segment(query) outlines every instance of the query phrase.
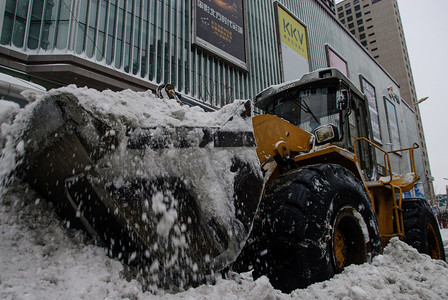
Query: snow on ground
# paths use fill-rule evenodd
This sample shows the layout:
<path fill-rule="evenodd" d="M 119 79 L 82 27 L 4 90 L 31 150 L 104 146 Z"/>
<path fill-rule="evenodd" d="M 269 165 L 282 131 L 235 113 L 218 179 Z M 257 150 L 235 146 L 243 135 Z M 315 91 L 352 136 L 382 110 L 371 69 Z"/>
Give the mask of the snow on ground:
<path fill-rule="evenodd" d="M 215 285 L 204 285 L 176 294 L 171 294 L 160 290 L 155 293 L 144 292 L 139 282 L 126 279 L 123 265 L 118 261 L 107 257 L 102 248 L 91 245 L 81 232 L 63 227 L 53 212 L 51 205 L 22 186 L 16 186 L 14 190 L 3 194 L 0 205 L 0 299 L 175 299 L 351 299 L 448 299 L 448 266 L 446 262 L 432 260 L 428 256 L 419 254 L 416 250 L 395 238 L 386 249 L 384 254 L 376 257 L 372 263 L 349 267 L 330 280 L 312 285 L 305 289 L 294 291 L 290 294 L 283 294 L 273 288 L 265 276 L 253 281 L 250 273 L 233 274 L 232 279 L 219 279 Z M 447 245 L 448 229 L 443 229 L 442 233 Z"/>

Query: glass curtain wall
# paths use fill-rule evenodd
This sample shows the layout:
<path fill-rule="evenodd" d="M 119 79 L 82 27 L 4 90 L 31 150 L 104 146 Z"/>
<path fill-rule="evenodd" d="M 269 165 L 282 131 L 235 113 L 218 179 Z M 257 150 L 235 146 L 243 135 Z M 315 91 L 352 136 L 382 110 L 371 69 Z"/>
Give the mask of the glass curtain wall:
<path fill-rule="evenodd" d="M 191 1 L 165 0 L 5 0 L 5 8 L 0 36 L 0 45 L 31 54 L 72 54 L 108 67 L 114 70 L 135 76 L 157 84 L 170 82 L 181 92 L 209 102 L 216 106 L 221 106 L 234 100 L 250 98 L 269 85 L 279 83 L 280 79 L 272 3 L 264 1 L 247 0 L 248 46 L 250 51 L 249 72 L 243 71 L 227 63 L 192 46 L 191 26 L 192 14 Z"/>

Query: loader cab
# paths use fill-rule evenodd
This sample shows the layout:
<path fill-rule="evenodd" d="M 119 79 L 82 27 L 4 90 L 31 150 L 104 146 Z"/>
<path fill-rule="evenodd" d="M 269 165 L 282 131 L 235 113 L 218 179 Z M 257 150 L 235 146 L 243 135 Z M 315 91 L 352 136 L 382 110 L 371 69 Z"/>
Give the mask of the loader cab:
<path fill-rule="evenodd" d="M 278 95 L 278 97 L 267 106 L 266 113 L 275 115 L 284 119 L 304 130 L 310 133 L 320 132 L 322 126 L 331 126 L 332 133 L 331 137 L 327 136 L 327 138 L 319 139 L 318 143 L 324 143 L 331 142 L 339 145 L 343 139 L 343 133 L 342 110 L 338 108 L 338 96 L 341 100 L 340 88 L 338 83 L 334 84 L 330 84 L 323 85 L 315 85 L 317 84 L 306 85 L 290 90 Z"/>
<path fill-rule="evenodd" d="M 359 137 L 371 138 L 370 124 L 365 97 L 341 72 L 333 68 L 329 68 L 313 72 L 305 75 L 299 80 L 266 89 L 255 98 L 255 106 L 261 109 L 266 113 L 275 115 L 282 118 L 315 136 L 316 145 L 321 145 L 330 143 L 353 152 L 353 141 Z M 360 152 L 361 167 L 365 170 L 366 175 L 371 173 L 373 169 L 373 152 L 367 147 Z"/>

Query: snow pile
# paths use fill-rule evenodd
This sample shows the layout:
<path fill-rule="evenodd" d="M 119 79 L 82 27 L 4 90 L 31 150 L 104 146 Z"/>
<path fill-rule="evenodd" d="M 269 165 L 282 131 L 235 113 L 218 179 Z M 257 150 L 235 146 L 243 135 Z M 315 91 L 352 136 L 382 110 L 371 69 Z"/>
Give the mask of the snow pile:
<path fill-rule="evenodd" d="M 283 294 L 273 288 L 265 276 L 254 281 L 250 273 L 232 274 L 231 279 L 219 279 L 215 285 L 204 285 L 174 295 L 159 289 L 153 293 L 144 292 L 139 282 L 126 279 L 123 265 L 118 261 L 108 258 L 103 249 L 90 245 L 82 233 L 62 227 L 52 211 L 52 207 L 44 200 L 39 198 L 23 186 L 3 195 L 0 206 L 0 298 L 7 299 L 172 299 L 340 299 L 448 299 L 448 263 L 432 260 L 428 256 L 419 254 L 413 248 L 394 238 L 383 254 L 376 257 L 371 264 L 349 267 L 329 281 L 313 284 L 306 289 L 294 291 L 290 294 Z M 445 238 L 448 230 L 444 230 Z"/>
<path fill-rule="evenodd" d="M 236 101 L 232 104 L 228 105 L 217 111 L 209 113 L 205 113 L 203 109 L 199 107 L 191 107 L 184 105 L 183 106 L 171 99 L 166 98 L 162 99 L 156 97 L 151 91 L 141 92 L 136 92 L 129 90 L 115 92 L 108 90 L 102 91 L 86 88 L 77 88 L 74 84 L 51 91 L 47 95 L 53 95 L 63 93 L 74 93 L 83 107 L 89 110 L 96 116 L 102 116 L 111 119 L 125 120 L 128 125 L 136 128 L 140 127 L 165 126 L 202 126 L 206 127 L 219 126 L 226 124 L 229 119 L 234 116 L 238 117 L 238 113 L 241 113 L 241 105 L 243 101 Z M 233 128 L 228 128 L 229 130 L 248 131 L 252 130 L 251 122 L 246 122 L 240 117 L 237 124 L 233 123 Z"/>
<path fill-rule="evenodd" d="M 18 104 L 8 101 L 0 100 L 0 142 L 1 156 L 0 160 L 1 164 L 0 173 L 0 184 L 2 178 L 10 172 L 15 166 L 15 156 L 14 154 L 15 150 L 13 146 L 12 141 L 10 137 L 11 129 L 9 124 L 20 111 L 20 107 Z"/>
<path fill-rule="evenodd" d="M 352 299 L 446 299 L 448 296 L 448 264 L 442 261 L 432 260 L 429 256 L 420 254 L 413 248 L 394 237 L 384 251 L 384 254 L 374 258 L 372 264 L 365 264 L 360 266 L 354 265 L 347 267 L 342 274 L 338 274 L 332 279 L 328 281 L 312 285 L 306 290 L 292 292 L 293 296 L 308 298 L 312 295 L 321 298 L 326 295 L 328 299 L 341 299 L 348 296 Z"/>
<path fill-rule="evenodd" d="M 120 92 L 104 91 L 68 86 L 40 95 L 28 95 L 37 98 L 29 105 L 20 111 L 5 103 L 0 103 L 0 111 L 4 111 L 1 140 L 4 145 L 0 159 L 1 169 L 0 185 L 7 188 L 15 179 L 15 169 L 39 176 L 39 172 L 47 172 L 40 186 L 49 187 L 48 200 L 57 203 L 67 199 L 55 199 L 50 195 L 63 195 L 68 190 L 79 198 L 78 217 L 91 195 L 75 194 L 80 183 L 101 188 L 100 196 L 110 193 L 114 195 L 113 211 L 131 224 L 129 231 L 139 239 L 138 252 L 117 247 L 117 256 L 131 261 L 142 258 L 150 261 L 142 268 L 151 272 L 156 283 L 165 281 L 165 277 L 174 277 L 174 285 L 209 278 L 235 260 L 247 238 L 262 189 L 262 175 L 254 144 L 249 142 L 253 130 L 251 118 L 244 117 L 247 113 L 244 101 L 236 101 L 215 112 L 209 113 L 198 107 L 182 106 L 174 100 L 157 98 L 150 92 L 135 92 L 128 90 Z M 256 192 L 244 203 L 245 195 L 239 195 L 234 182 L 248 179 L 251 170 L 251 186 Z M 47 169 L 43 166 L 42 171 L 33 169 L 39 159 L 45 161 L 49 157 L 53 157 Z M 47 148 L 65 149 L 63 154 L 51 155 Z M 82 147 L 71 141 L 74 135 L 86 145 Z M 82 187 L 86 193 L 96 194 L 98 189 Z M 104 242 L 112 248 L 116 243 L 114 238 Z M 26 178 L 30 183 L 35 182 L 34 178 Z M 95 149 L 96 153 L 91 156 L 90 149 Z M 68 186 L 61 186 L 59 182 L 65 182 Z M 93 216 L 89 223 L 97 222 Z M 247 205 L 248 209 L 235 207 Z M 21 167 L 21 160 L 27 164 Z"/>
<path fill-rule="evenodd" d="M 40 199 L 29 190 L 22 186 L 16 186 L 14 190 L 3 193 L 0 203 L 0 299 L 106 299 L 134 298 L 138 295 L 143 295 L 140 284 L 134 280 L 126 281 L 123 277 L 123 264 L 107 257 L 104 249 L 87 244 L 84 234 L 78 231 L 65 229 L 53 213 L 52 206 L 44 200 Z"/>

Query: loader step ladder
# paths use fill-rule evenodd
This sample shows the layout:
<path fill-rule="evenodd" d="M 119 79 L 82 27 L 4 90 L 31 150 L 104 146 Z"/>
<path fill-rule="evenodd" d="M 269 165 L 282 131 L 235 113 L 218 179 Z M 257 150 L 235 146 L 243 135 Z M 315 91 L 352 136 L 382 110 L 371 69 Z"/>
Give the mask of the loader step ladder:
<path fill-rule="evenodd" d="M 392 206 L 395 223 L 394 233 L 390 234 L 382 233 L 381 235 L 382 239 L 389 239 L 396 236 L 404 240 L 403 209 L 402 210 L 403 193 L 413 190 L 415 182 L 419 179 L 415 166 L 414 153 L 415 149 L 419 148 L 418 144 L 414 143 L 412 147 L 389 151 L 385 150 L 369 140 L 363 137 L 359 137 L 353 142 L 355 157 L 358 164 L 359 164 L 359 157 L 357 154 L 357 145 L 359 141 L 364 141 L 378 150 L 383 153 L 384 164 L 386 173 L 385 176 L 381 177 L 377 180 L 368 180 L 364 178 L 364 181 L 372 200 L 373 200 L 373 190 L 384 187 L 390 190 L 392 194 L 391 198 L 393 202 Z M 390 160 L 390 153 L 403 153 L 407 151 L 409 155 L 410 172 L 405 174 L 399 175 L 393 173 Z M 374 200 L 371 204 L 374 205 Z M 372 208 L 376 211 L 375 207 Z"/>

